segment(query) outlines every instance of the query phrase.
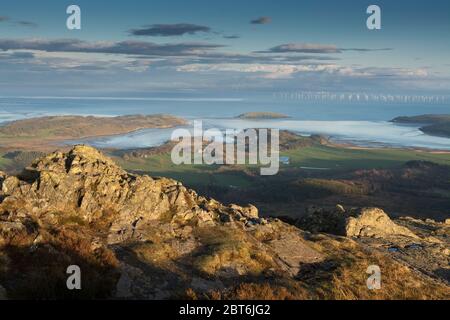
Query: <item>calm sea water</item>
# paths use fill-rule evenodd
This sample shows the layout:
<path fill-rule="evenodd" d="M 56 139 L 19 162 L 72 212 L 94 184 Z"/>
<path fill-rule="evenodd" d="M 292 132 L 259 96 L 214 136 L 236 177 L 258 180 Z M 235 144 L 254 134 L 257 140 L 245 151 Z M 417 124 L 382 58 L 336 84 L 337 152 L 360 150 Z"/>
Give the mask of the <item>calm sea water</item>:
<path fill-rule="evenodd" d="M 112 116 L 130 114 L 149 114 L 164 113 L 176 115 L 192 120 L 203 119 L 205 127 L 232 128 L 267 127 L 292 130 L 305 134 L 325 134 L 337 140 L 348 141 L 362 145 L 380 144 L 403 147 L 417 147 L 450 150 L 450 139 L 425 135 L 415 126 L 394 125 L 388 121 L 395 117 L 425 114 L 450 114 L 450 106 L 446 105 L 377 104 L 338 104 L 276 101 L 271 99 L 179 99 L 153 98 L 123 98 L 119 99 L 101 98 L 54 98 L 50 97 L 32 98 L 0 98 L 0 123 L 13 120 L 48 115 L 60 115 L 67 114 Z M 150 129 L 125 135 L 92 140 L 87 142 L 99 147 L 119 147 L 123 148 L 146 147 L 160 144 L 169 139 L 172 130 Z M 288 120 L 250 121 L 231 119 L 239 114 L 251 111 L 269 111 L 282 113 L 291 116 Z"/>

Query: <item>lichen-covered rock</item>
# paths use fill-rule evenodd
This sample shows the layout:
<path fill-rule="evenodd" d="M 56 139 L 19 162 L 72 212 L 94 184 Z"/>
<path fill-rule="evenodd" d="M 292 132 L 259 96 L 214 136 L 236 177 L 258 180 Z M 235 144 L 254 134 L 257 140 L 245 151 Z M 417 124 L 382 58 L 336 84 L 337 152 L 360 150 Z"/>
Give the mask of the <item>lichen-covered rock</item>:
<path fill-rule="evenodd" d="M 259 218 L 259 214 L 258 209 L 254 206 L 250 204 L 245 207 L 242 207 L 235 204 L 231 204 L 229 207 L 233 213 L 238 213 L 242 216 L 249 219 L 255 219 Z"/>
<path fill-rule="evenodd" d="M 370 208 L 354 209 L 347 211 L 340 205 L 334 209 L 314 208 L 310 208 L 308 215 L 300 219 L 297 224 L 301 228 L 315 233 L 319 232 L 328 233 L 350 237 L 376 237 L 403 236 L 417 238 L 415 234 L 407 228 L 399 225 L 392 221 L 384 211 L 378 208 Z"/>
<path fill-rule="evenodd" d="M 345 229 L 346 236 L 353 237 L 385 237 L 394 235 L 397 236 L 403 236 L 417 238 L 415 234 L 405 227 L 396 225 L 383 210 L 376 208 L 364 208 L 355 216 L 347 217 Z"/>

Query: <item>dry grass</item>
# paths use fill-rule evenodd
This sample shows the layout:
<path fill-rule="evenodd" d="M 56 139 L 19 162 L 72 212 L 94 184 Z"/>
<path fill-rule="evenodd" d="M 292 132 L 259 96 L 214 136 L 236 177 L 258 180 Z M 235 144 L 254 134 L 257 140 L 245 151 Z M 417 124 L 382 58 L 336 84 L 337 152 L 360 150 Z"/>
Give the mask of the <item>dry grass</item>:
<path fill-rule="evenodd" d="M 237 227 L 221 226 L 198 228 L 194 230 L 195 250 L 186 255 L 182 255 L 176 241 L 169 232 L 156 228 L 152 240 L 144 243 L 134 244 L 133 251 L 141 261 L 172 273 L 172 268 L 180 262 L 180 271 L 187 280 L 196 271 L 206 278 L 221 279 L 227 288 L 219 291 L 199 292 L 190 289 L 180 298 L 193 299 L 240 299 L 244 300 L 325 299 L 351 300 L 380 299 L 446 299 L 450 297 L 448 287 L 424 276 L 395 261 L 388 255 L 370 249 L 348 238 L 323 235 L 303 235 L 307 244 L 319 251 L 326 257 L 325 261 L 312 264 L 304 264 L 296 278 L 285 277 L 274 261 L 274 256 L 263 250 L 260 243 L 284 233 L 293 232 L 295 228 L 276 222 L 272 228 L 261 228 L 260 232 L 252 235 Z M 99 242 L 89 228 L 78 224 L 71 224 L 58 230 L 40 228 L 38 224 L 30 220 L 24 222 L 25 228 L 12 234 L 0 248 L 0 280 L 11 298 L 40 299 L 95 298 L 109 298 L 118 280 L 118 262 L 113 252 Z M 82 292 L 68 291 L 65 285 L 67 277 L 66 268 L 71 264 L 80 265 L 82 272 Z M 366 283 L 368 276 L 366 270 L 369 265 L 379 265 L 381 273 L 381 290 L 368 290 Z M 180 282 L 180 286 L 174 286 L 173 291 L 186 289 L 190 282 Z"/>
<path fill-rule="evenodd" d="M 285 281 L 283 282 L 266 283 L 248 282 L 242 283 L 228 290 L 220 291 L 216 290 L 205 293 L 199 293 L 191 288 L 187 289 L 182 297 L 183 299 L 192 300 L 305 300 L 309 298 L 308 293 L 301 285 L 294 281 Z"/>
<path fill-rule="evenodd" d="M 391 300 L 418 299 L 448 299 L 450 295 L 448 286 L 426 277 L 397 262 L 387 255 L 363 247 L 350 239 L 342 238 L 331 239 L 324 238 L 316 243 L 316 248 L 328 254 L 328 260 L 323 264 L 325 268 L 321 271 L 321 266 L 317 266 L 317 270 L 304 273 L 299 280 L 307 284 L 312 291 L 314 298 L 321 299 L 354 300 L 374 300 L 387 299 Z M 369 265 L 378 265 L 381 270 L 381 290 L 368 290 L 366 282 L 369 276 L 366 272 Z"/>
<path fill-rule="evenodd" d="M 8 297 L 15 299 L 79 299 L 106 298 L 110 296 L 118 278 L 118 262 L 113 252 L 101 245 L 94 242 L 92 235 L 76 225 L 76 230 L 65 228 L 58 230 L 38 230 L 39 242 L 33 245 L 33 241 L 38 233 L 31 232 L 27 236 L 23 234 L 19 237 L 15 237 L 0 249 L 3 255 L 7 257 L 8 263 L 6 270 L 0 270 L 0 279 L 8 291 Z M 69 265 L 77 265 L 81 268 L 82 290 L 69 291 L 66 286 L 67 275 L 66 270 Z"/>
<path fill-rule="evenodd" d="M 223 227 L 218 226 L 214 227 L 202 228 L 196 233 L 206 250 L 196 258 L 193 264 L 197 270 L 208 275 L 212 276 L 223 270 L 232 270 L 239 275 L 257 275 L 274 266 L 274 262 L 271 256 L 265 252 L 254 243 L 254 239 L 251 239 L 248 234 L 237 228 Z"/>
<path fill-rule="evenodd" d="M 298 275 L 295 279 L 276 276 L 264 278 L 260 277 L 250 281 L 243 278 L 242 283 L 238 283 L 223 290 L 216 290 L 205 293 L 197 292 L 192 289 L 187 290 L 184 299 L 209 299 L 268 300 L 322 300 L 366 300 L 445 299 L 450 297 L 449 287 L 422 275 L 395 261 L 389 256 L 370 250 L 347 238 L 318 235 L 314 241 L 308 242 L 311 246 L 325 254 L 327 259 L 319 263 L 303 265 Z M 370 275 L 366 273 L 368 265 L 378 265 L 381 270 L 381 290 L 368 290 L 366 282 Z M 206 260 L 205 267 L 211 267 L 212 273 L 219 262 L 219 257 L 212 260 Z"/>
<path fill-rule="evenodd" d="M 133 246 L 133 251 L 140 260 L 149 264 L 157 266 L 162 266 L 170 262 L 179 257 L 179 252 L 169 243 L 156 243 L 146 242 L 144 243 L 139 243 Z"/>
<path fill-rule="evenodd" d="M 309 299 L 308 292 L 298 283 L 291 281 L 291 283 L 243 283 L 226 293 L 215 292 L 211 294 L 211 298 L 225 300 L 305 300 Z"/>

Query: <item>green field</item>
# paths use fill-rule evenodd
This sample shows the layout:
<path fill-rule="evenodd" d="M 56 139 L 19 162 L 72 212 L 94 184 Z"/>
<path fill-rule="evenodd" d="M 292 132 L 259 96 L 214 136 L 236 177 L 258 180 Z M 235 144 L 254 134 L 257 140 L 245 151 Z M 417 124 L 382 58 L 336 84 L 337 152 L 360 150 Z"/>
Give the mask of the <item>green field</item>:
<path fill-rule="evenodd" d="M 281 152 L 282 157 L 287 155 L 290 159 L 290 165 L 280 165 L 280 172 L 289 169 L 299 169 L 303 167 L 328 169 L 333 172 L 361 169 L 377 169 L 398 167 L 411 160 L 424 160 L 450 166 L 450 154 L 443 154 L 412 150 L 400 149 L 354 149 L 321 145 L 317 144 L 312 146 Z M 257 167 L 253 166 L 185 165 L 174 165 L 171 160 L 169 152 L 155 155 L 145 159 L 138 158 L 127 161 L 117 157 L 116 161 L 127 170 L 140 171 L 156 176 L 164 176 L 179 180 L 188 185 L 213 185 L 227 187 L 233 186 L 238 187 L 248 187 L 259 181 L 252 173 L 258 176 Z"/>
<path fill-rule="evenodd" d="M 450 165 L 450 154 L 441 154 L 428 152 L 403 149 L 355 149 L 336 147 L 321 145 L 316 145 L 312 146 L 281 153 L 290 157 L 291 166 L 298 167 L 317 167 L 342 170 L 381 168 L 390 168 L 402 165 L 406 162 L 413 160 L 420 160 L 429 161 L 445 165 Z"/>

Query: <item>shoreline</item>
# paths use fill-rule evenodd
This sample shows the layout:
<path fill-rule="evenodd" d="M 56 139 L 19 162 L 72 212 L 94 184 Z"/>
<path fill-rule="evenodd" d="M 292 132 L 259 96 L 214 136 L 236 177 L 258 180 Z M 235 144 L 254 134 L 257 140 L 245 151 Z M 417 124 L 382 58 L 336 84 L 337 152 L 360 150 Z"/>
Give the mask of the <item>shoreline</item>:
<path fill-rule="evenodd" d="M 334 140 L 330 139 L 326 145 L 332 147 L 336 147 L 354 150 L 383 150 L 387 149 L 400 150 L 408 151 L 421 152 L 435 154 L 450 154 L 450 150 L 445 150 L 433 148 L 425 148 L 402 146 L 394 146 L 386 144 L 379 146 L 365 146 L 359 145 L 355 142 L 344 141 Z M 377 141 L 373 144 L 378 143 Z"/>

